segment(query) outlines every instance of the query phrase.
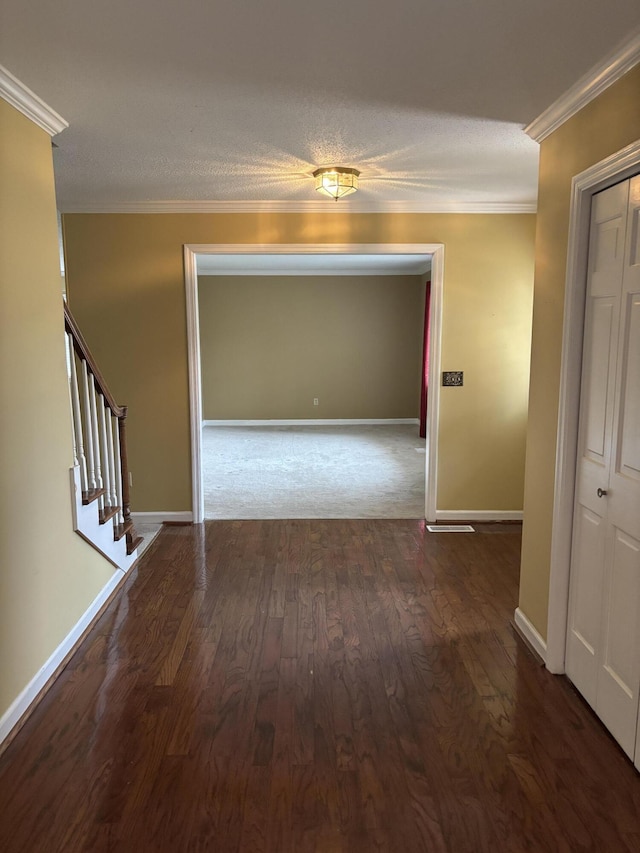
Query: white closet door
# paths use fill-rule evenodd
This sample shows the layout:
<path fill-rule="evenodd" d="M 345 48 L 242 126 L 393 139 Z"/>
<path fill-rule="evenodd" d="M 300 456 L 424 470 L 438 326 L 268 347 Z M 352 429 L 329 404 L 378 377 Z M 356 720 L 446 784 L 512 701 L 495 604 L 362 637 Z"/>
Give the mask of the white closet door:
<path fill-rule="evenodd" d="M 617 185 L 594 196 L 592 207 L 583 355 L 583 361 L 571 572 L 570 606 L 566 669 L 569 677 L 591 705 L 595 708 L 601 639 L 602 601 L 607 531 L 607 496 L 599 497 L 598 489 L 607 491 L 610 468 L 620 305 L 628 198 L 628 183 Z"/>
<path fill-rule="evenodd" d="M 621 296 L 610 476 L 607 497 L 607 531 L 603 599 L 602 646 L 597 688 L 596 711 L 626 752 L 633 758 L 636 746 L 640 684 L 640 235 L 640 176 L 630 182 L 626 241 Z"/>
<path fill-rule="evenodd" d="M 571 573 L 571 587 L 566 672 L 626 752 L 640 764 L 640 754 L 637 750 L 640 696 L 640 176 L 595 195 L 592 206 L 583 363 Z"/>

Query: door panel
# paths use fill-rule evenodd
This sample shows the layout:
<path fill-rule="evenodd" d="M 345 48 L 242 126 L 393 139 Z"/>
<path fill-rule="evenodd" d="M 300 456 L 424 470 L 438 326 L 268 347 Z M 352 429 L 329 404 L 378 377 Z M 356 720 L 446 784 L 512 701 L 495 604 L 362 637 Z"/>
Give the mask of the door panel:
<path fill-rule="evenodd" d="M 625 270 L 624 287 L 628 302 L 628 323 L 627 362 L 625 374 L 624 409 L 620 456 L 616 472 L 625 477 L 632 493 L 627 506 L 620 505 L 617 510 L 619 516 L 625 515 L 625 529 L 632 529 L 633 519 L 637 522 L 640 517 L 640 501 L 638 494 L 640 475 L 640 452 L 637 447 L 640 440 L 640 256 L 640 175 L 630 181 L 628 237 L 628 264 Z M 640 770 L 640 715 L 639 711 L 636 734 L 635 766 Z M 640 646 L 640 638 L 636 633 L 636 647 Z M 640 605 L 637 618 L 640 625 Z M 640 575 L 640 565 L 637 570 Z"/>
<path fill-rule="evenodd" d="M 631 478 L 636 481 L 640 478 L 640 296 L 636 294 L 629 297 L 625 338 L 623 373 L 624 379 L 622 400 L 623 404 L 620 414 L 620 427 L 621 433 L 616 468 L 616 472 Z"/>
<path fill-rule="evenodd" d="M 589 239 L 589 262 L 588 295 L 594 297 L 611 295 L 618 296 L 620 276 L 623 270 L 628 192 L 628 182 L 623 182 L 595 195 L 592 201 L 591 229 Z"/>
<path fill-rule="evenodd" d="M 595 707 L 597 688 L 598 650 L 600 645 L 602 587 L 603 581 L 605 544 L 603 519 L 583 506 L 578 506 L 574 530 L 575 548 L 572 571 L 572 613 L 567 646 L 567 671 L 571 679 L 591 705 Z"/>
<path fill-rule="evenodd" d="M 614 529 L 612 538 L 611 557 L 607 573 L 605 594 L 603 598 L 604 620 L 602 643 L 602 659 L 597 687 L 596 710 L 613 735 L 630 757 L 634 757 L 638 706 L 638 687 L 640 683 L 640 631 L 639 627 L 640 609 L 640 540 L 633 539 L 622 531 Z"/>
<path fill-rule="evenodd" d="M 630 248 L 629 253 L 629 266 L 637 269 L 640 265 L 640 182 L 637 176 L 631 180 L 630 185 L 629 214 L 629 224 L 628 222 Z"/>
<path fill-rule="evenodd" d="M 614 324 L 614 317 L 617 310 L 616 300 L 608 297 L 595 300 L 590 313 L 588 331 L 590 339 L 590 345 L 586 354 L 587 369 L 589 380 L 584 391 L 583 415 L 585 422 L 584 455 L 592 462 L 601 467 L 606 465 L 608 461 L 606 457 L 608 432 L 607 415 L 610 411 L 610 406 L 606 404 L 613 392 L 613 380 L 610 354 Z"/>
<path fill-rule="evenodd" d="M 617 210 L 612 218 L 597 222 L 593 234 L 591 294 L 595 296 L 604 296 L 612 293 L 612 270 L 619 269 L 623 257 L 624 243 L 624 217 Z M 596 213 L 597 216 L 602 211 L 601 207 Z"/>

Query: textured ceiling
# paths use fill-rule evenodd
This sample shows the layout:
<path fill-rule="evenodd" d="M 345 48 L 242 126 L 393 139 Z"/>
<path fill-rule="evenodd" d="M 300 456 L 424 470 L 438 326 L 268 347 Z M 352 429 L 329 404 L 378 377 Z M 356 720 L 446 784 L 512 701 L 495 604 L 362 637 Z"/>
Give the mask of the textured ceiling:
<path fill-rule="evenodd" d="M 339 0 L 181 0 L 2 0 L 0 7 L 0 62 L 71 124 L 56 140 L 55 165 L 59 204 L 62 210 L 98 209 L 150 201 L 318 202 L 310 175 L 317 165 L 342 164 L 361 169 L 361 190 L 352 200 L 378 210 L 395 204 L 430 210 L 536 204 L 537 145 L 521 130 L 640 24 L 640 0 Z"/>

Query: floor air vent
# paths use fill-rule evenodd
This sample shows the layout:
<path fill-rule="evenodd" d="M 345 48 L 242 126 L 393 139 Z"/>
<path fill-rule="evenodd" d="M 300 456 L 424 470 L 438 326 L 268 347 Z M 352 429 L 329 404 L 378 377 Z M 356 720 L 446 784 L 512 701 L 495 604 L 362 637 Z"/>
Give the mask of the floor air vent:
<path fill-rule="evenodd" d="M 432 533 L 452 533 L 475 532 L 475 529 L 470 525 L 465 525 L 461 524 L 459 525 L 453 524 L 449 525 L 445 524 L 439 524 L 435 525 L 427 525 L 427 530 Z"/>

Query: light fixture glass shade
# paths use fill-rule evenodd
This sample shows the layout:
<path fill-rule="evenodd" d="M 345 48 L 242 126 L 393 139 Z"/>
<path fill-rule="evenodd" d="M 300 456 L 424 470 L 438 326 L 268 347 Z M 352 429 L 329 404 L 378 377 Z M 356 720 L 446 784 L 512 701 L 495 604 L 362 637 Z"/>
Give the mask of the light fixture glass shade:
<path fill-rule="evenodd" d="M 315 189 L 336 200 L 356 191 L 358 188 L 358 179 L 360 172 L 356 169 L 345 167 L 323 167 L 314 171 L 315 185 Z"/>

